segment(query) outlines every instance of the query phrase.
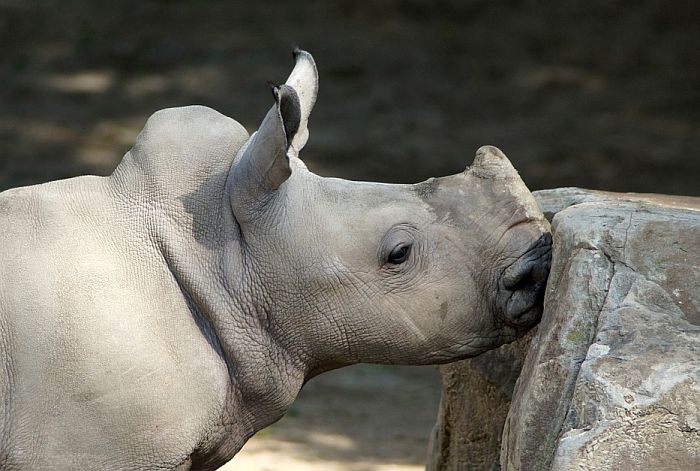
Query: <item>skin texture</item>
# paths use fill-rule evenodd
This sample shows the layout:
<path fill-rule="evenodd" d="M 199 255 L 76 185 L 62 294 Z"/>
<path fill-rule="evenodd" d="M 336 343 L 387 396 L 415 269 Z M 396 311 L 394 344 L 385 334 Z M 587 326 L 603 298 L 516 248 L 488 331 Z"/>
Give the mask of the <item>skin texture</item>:
<path fill-rule="evenodd" d="M 443 363 L 473 356 L 519 337 L 539 320 L 542 290 L 549 266 L 548 227 L 532 197 L 505 156 L 496 148 L 484 146 L 466 172 L 413 185 L 394 185 L 323 178 L 309 172 L 297 157 L 308 137 L 307 122 L 319 88 L 314 64 L 308 52 L 296 51 L 296 65 L 286 84 L 272 90 L 276 102 L 253 137 L 235 121 L 203 106 L 172 109 L 155 113 L 117 169 L 108 177 L 83 177 L 11 190 L 0 194 L 0 359 L 0 469 L 215 469 L 230 459 L 255 432 L 281 418 L 307 379 L 330 369 L 359 362 L 415 364 Z"/>

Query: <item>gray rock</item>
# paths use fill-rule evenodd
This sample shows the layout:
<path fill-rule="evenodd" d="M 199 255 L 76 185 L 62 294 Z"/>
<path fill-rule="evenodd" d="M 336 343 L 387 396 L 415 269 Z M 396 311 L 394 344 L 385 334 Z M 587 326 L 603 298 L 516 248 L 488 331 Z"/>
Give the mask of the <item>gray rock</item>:
<path fill-rule="evenodd" d="M 551 221 L 554 215 L 568 207 L 582 203 L 601 202 L 619 202 L 623 201 L 653 204 L 669 207 L 684 208 L 697 208 L 700 198 L 687 196 L 643 193 L 618 193 L 605 191 L 584 189 L 572 187 L 535 191 L 533 194 L 545 216 Z"/>
<path fill-rule="evenodd" d="M 442 367 L 443 396 L 430 450 L 427 470 L 506 470 L 631 469 L 700 469 L 700 198 L 664 195 L 614 193 L 573 188 L 563 188 L 533 193 L 547 219 L 554 219 L 554 263 L 550 277 L 544 314 L 535 334 L 470 360 Z M 523 369 L 514 392 L 513 380 Z"/>
<path fill-rule="evenodd" d="M 502 429 L 508 412 L 515 383 L 520 373 L 534 330 L 526 336 L 512 343 L 487 352 L 476 357 L 440 367 L 443 387 L 437 422 L 434 428 L 429 447 L 427 471 L 456 470 L 500 470 L 499 464 Z"/>
<path fill-rule="evenodd" d="M 680 197 L 675 204 L 663 200 L 673 198 L 643 195 L 640 199 L 595 192 L 584 197 L 601 198 L 596 202 L 581 203 L 557 213 L 553 220 L 554 254 L 543 319 L 534 338 L 515 391 L 503 434 L 501 465 L 506 470 L 633 469 L 700 469 L 700 262 L 700 199 Z M 556 203 L 555 192 L 546 196 Z"/>

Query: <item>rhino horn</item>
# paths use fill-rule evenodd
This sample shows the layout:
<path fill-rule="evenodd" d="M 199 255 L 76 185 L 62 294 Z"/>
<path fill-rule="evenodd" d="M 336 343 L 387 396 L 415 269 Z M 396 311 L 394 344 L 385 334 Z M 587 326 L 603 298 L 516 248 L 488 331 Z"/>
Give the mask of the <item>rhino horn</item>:
<path fill-rule="evenodd" d="M 301 125 L 302 115 L 299 98 L 294 88 L 286 84 L 272 87 L 275 104 L 268 112 L 258 130 L 254 133 L 241 151 L 233 168 L 231 201 L 234 213 L 239 220 L 250 219 L 255 208 L 261 208 L 269 200 L 268 196 L 279 188 L 291 175 L 291 171 L 288 153 Z"/>
<path fill-rule="evenodd" d="M 476 152 L 475 158 L 472 165 L 467 167 L 466 171 L 470 171 L 481 177 L 488 178 L 514 178 L 518 176 L 518 173 L 505 155 L 498 147 L 487 145 L 479 148 Z"/>
<path fill-rule="evenodd" d="M 308 140 L 308 119 L 316 100 L 318 92 L 319 84 L 318 74 L 315 62 L 311 54 L 296 47 L 294 51 L 295 66 L 290 75 L 286 80 L 286 84 L 292 87 L 296 92 L 299 98 L 301 114 L 300 118 L 299 129 L 291 143 L 293 155 L 297 156 Z"/>

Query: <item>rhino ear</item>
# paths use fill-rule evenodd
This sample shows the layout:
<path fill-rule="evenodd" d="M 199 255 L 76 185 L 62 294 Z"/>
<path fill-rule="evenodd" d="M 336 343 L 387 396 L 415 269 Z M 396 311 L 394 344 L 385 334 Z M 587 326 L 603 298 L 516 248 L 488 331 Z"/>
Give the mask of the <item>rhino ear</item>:
<path fill-rule="evenodd" d="M 238 219 L 247 220 L 258 210 L 263 208 L 271 196 L 291 175 L 288 151 L 300 127 L 301 113 L 300 101 L 294 88 L 286 84 L 272 87 L 275 104 L 268 112 L 258 130 L 254 133 L 241 151 L 232 170 L 232 188 L 231 201 L 234 213 Z"/>
<path fill-rule="evenodd" d="M 296 157 L 305 145 L 308 139 L 308 119 L 316 101 L 319 85 L 318 72 L 313 58 L 310 53 L 295 47 L 294 53 L 295 67 L 286 81 L 286 85 L 291 86 L 296 92 L 298 96 L 300 104 L 300 121 L 298 131 L 294 137 L 291 144 L 293 153 Z"/>

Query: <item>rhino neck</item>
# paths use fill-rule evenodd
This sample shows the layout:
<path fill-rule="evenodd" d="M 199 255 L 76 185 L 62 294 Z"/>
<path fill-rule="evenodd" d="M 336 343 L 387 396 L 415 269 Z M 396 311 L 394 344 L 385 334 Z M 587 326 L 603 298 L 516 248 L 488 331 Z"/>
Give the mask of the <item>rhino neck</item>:
<path fill-rule="evenodd" d="M 264 296 L 254 271 L 246 269 L 245 255 L 241 249 L 240 232 L 230 209 L 230 203 L 225 191 L 226 175 L 209 176 L 203 190 L 191 192 L 184 197 L 168 198 L 150 204 L 161 209 L 152 211 L 146 226 L 180 293 L 184 304 L 197 323 L 202 334 L 226 364 L 229 374 L 227 401 L 221 417 L 237 450 L 254 433 L 280 418 L 292 403 L 304 382 L 305 368 L 299 359 L 294 359 L 270 334 L 268 315 L 259 299 Z M 180 206 L 180 210 L 172 212 L 169 208 Z"/>
<path fill-rule="evenodd" d="M 273 339 L 266 324 L 269 317 L 262 305 L 256 302 L 261 296 L 255 274 L 246 269 L 245 255 L 241 249 L 239 227 L 232 214 L 226 186 L 231 163 L 221 160 L 202 171 L 168 184 L 168 178 L 176 178 L 171 174 L 152 171 L 144 165 L 142 157 L 129 152 L 110 179 L 110 191 L 119 195 L 120 206 L 126 213 L 127 232 L 138 233 L 145 232 L 172 276 L 174 296 L 181 298 L 182 306 L 192 315 L 201 333 L 225 363 L 228 370 L 226 401 L 221 411 L 227 444 L 224 448 L 227 453 L 235 453 L 254 433 L 280 418 L 294 400 L 304 381 L 304 367 Z"/>

